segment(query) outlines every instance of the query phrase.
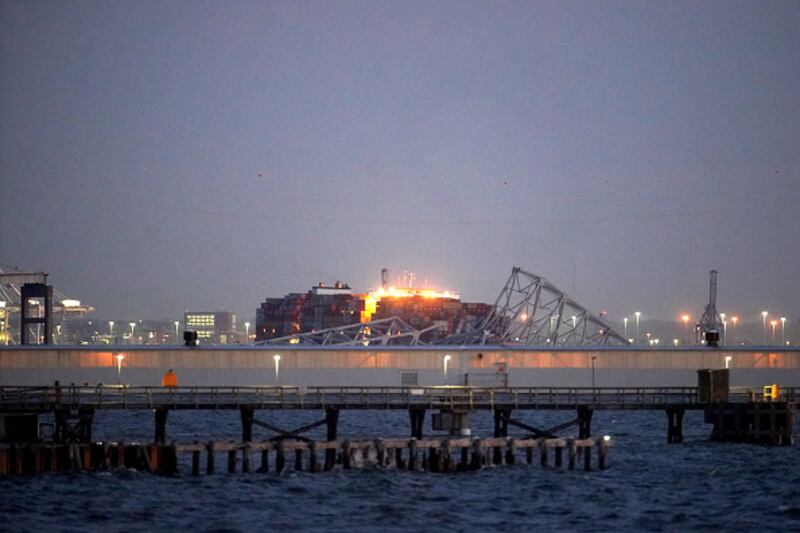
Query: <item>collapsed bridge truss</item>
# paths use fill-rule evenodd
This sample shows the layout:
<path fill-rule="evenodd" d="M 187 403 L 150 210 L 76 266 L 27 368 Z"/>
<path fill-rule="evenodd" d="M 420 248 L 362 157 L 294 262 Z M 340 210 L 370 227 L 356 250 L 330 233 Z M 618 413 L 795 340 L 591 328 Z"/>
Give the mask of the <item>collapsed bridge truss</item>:
<path fill-rule="evenodd" d="M 569 346 L 604 345 L 608 344 L 627 345 L 628 341 L 599 317 L 595 316 L 542 277 L 514 267 L 510 277 L 497 299 L 492 309 L 474 330 L 450 335 L 440 340 L 432 342 L 425 341 L 438 326 L 434 325 L 424 329 L 416 329 L 398 317 L 393 317 L 306 333 L 297 334 L 261 341 L 255 344 L 263 345 L 284 344 L 357 346 L 382 345 L 488 345 Z"/>
<path fill-rule="evenodd" d="M 255 343 L 259 345 L 288 344 L 317 345 L 361 345 L 365 346 L 394 344 L 399 345 L 422 345 L 426 343 L 421 340 L 421 336 L 438 328 L 438 326 L 432 326 L 422 329 L 416 329 L 397 317 L 391 317 L 368 322 L 336 327 L 312 332 L 297 334 L 265 340 Z"/>
<path fill-rule="evenodd" d="M 541 276 L 529 273 L 518 267 L 513 267 L 511 275 L 488 315 L 474 330 L 449 336 L 442 341 L 446 344 L 540 345 L 567 346 L 618 344 L 627 345 L 628 341 L 614 330 L 604 321 L 591 313 Z"/>

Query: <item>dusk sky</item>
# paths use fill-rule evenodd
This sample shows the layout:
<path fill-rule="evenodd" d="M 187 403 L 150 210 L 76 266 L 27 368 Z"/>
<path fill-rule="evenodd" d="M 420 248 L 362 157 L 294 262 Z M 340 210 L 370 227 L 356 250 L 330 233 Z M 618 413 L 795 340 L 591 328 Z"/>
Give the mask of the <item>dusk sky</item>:
<path fill-rule="evenodd" d="M 699 316 L 708 298 L 708 270 L 719 269 L 719 309 L 756 322 L 762 309 L 797 320 L 800 308 L 800 2 L 262 2 L 136 1 L 0 1 L 0 262 L 46 273 L 59 290 L 97 308 L 96 317 L 177 318 L 186 310 L 230 309 L 249 319 L 264 297 L 308 290 L 316 282 L 344 280 L 360 291 L 378 285 L 381 266 L 397 275 L 406 269 L 442 288 L 460 291 L 465 301 L 494 301 L 514 265 L 543 275 L 592 311 L 606 310 L 613 321 L 640 309 L 645 317 L 671 319 L 686 311 Z"/>

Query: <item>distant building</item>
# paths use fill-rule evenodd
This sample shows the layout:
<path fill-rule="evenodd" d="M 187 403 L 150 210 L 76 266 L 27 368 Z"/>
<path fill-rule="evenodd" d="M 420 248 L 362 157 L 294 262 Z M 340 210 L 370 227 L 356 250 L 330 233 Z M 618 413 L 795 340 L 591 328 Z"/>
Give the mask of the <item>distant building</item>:
<path fill-rule="evenodd" d="M 236 325 L 236 318 L 234 313 L 227 311 L 203 312 L 189 312 L 187 311 L 184 316 L 185 330 L 198 332 L 198 341 L 202 344 L 231 344 L 235 343 L 237 338 Z"/>

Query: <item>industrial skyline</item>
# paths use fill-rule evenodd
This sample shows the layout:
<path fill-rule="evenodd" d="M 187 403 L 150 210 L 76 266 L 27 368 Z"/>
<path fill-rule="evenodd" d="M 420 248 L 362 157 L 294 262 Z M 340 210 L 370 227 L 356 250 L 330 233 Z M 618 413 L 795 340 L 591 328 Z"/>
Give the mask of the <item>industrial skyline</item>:
<path fill-rule="evenodd" d="M 764 308 L 777 316 L 800 316 L 798 229 L 800 113 L 800 6 L 796 3 L 705 2 L 701 4 L 541 3 L 497 6 L 483 3 L 345 4 L 237 2 L 235 9 L 215 3 L 171 4 L 149 3 L 0 3 L 0 176 L 4 201 L 0 214 L 2 259 L 29 270 L 51 272 L 51 282 L 93 306 L 101 316 L 181 316 L 186 309 L 227 309 L 249 317 L 261 299 L 324 280 L 345 280 L 355 287 L 375 288 L 380 267 L 414 271 L 470 301 L 494 302 L 510 265 L 518 264 L 544 275 L 591 310 L 618 319 L 637 311 L 666 320 L 688 313 L 698 316 L 707 302 L 707 271 L 719 269 L 719 308 L 755 322 Z"/>

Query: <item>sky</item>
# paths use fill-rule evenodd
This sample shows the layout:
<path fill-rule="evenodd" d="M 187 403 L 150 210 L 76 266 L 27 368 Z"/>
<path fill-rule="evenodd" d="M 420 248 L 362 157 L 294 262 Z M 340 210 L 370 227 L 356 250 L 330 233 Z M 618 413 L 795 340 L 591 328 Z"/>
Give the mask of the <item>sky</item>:
<path fill-rule="evenodd" d="M 514 265 L 544 276 L 587 308 L 616 320 L 637 310 L 645 316 L 672 319 L 685 312 L 699 317 L 708 299 L 708 270 L 719 269 L 718 309 L 757 322 L 761 310 L 800 319 L 800 2 L 608 2 L 396 2 L 0 1 L 0 262 L 47 273 L 58 290 L 95 307 L 98 317 L 177 318 L 186 310 L 228 309 L 250 318 L 264 297 L 304 291 L 320 281 L 344 281 L 361 291 L 378 285 L 382 266 L 398 276 L 405 269 L 441 288 L 460 291 L 463 300 L 494 302 Z"/>

